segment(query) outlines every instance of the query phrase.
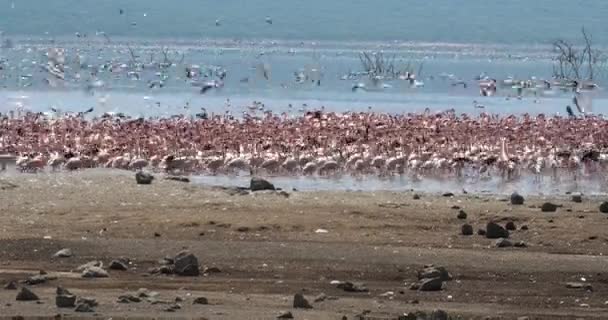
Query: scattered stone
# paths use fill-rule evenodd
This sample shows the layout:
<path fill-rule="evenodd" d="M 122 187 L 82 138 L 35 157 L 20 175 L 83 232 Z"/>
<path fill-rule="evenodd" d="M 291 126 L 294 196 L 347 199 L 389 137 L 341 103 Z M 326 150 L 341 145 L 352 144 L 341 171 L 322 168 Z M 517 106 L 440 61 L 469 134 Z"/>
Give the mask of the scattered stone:
<path fill-rule="evenodd" d="M 22 287 L 20 291 L 18 293 L 16 297 L 16 301 L 38 301 L 39 299 L 39 297 L 34 293 L 32 291 L 25 287 Z"/>
<path fill-rule="evenodd" d="M 522 225 L 520 228 L 520 230 L 524 230 L 524 231 L 529 229 L 530 228 L 526 225 Z"/>
<path fill-rule="evenodd" d="M 273 184 L 266 180 L 258 177 L 253 177 L 250 182 L 250 190 L 253 191 L 272 190 L 276 190 Z"/>
<path fill-rule="evenodd" d="M 514 222 L 512 221 L 510 221 L 506 223 L 505 228 L 505 229 L 510 231 L 514 231 L 516 230 L 516 226 Z"/>
<path fill-rule="evenodd" d="M 76 272 L 81 272 L 91 267 L 103 267 L 103 263 L 100 261 L 91 261 L 87 263 L 79 266 L 79 267 L 76 268 Z"/>
<path fill-rule="evenodd" d="M 65 294 L 61 294 L 56 296 L 55 302 L 57 307 L 60 308 L 74 308 L 76 304 L 76 297 L 75 295 Z"/>
<path fill-rule="evenodd" d="M 432 320 L 447 320 L 449 319 L 448 314 L 446 311 L 438 309 L 435 309 L 431 314 L 429 319 Z"/>
<path fill-rule="evenodd" d="M 510 203 L 513 205 L 523 205 L 525 200 L 523 196 L 520 195 L 516 192 L 514 192 L 510 197 Z"/>
<path fill-rule="evenodd" d="M 559 206 L 550 202 L 546 202 L 542 204 L 541 208 L 541 212 L 555 212 Z"/>
<path fill-rule="evenodd" d="M 322 302 L 326 300 L 327 298 L 326 294 L 322 293 L 321 293 L 315 297 L 313 301 L 316 303 L 318 302 Z"/>
<path fill-rule="evenodd" d="M 251 229 L 249 227 L 243 226 L 242 227 L 238 227 L 237 230 L 239 232 L 247 232 Z"/>
<path fill-rule="evenodd" d="M 513 243 L 507 239 L 505 238 L 500 238 L 496 240 L 495 245 L 496 247 L 501 248 L 505 247 L 509 247 L 513 246 Z"/>
<path fill-rule="evenodd" d="M 602 203 L 599 207 L 599 211 L 602 213 L 608 213 L 608 201 L 606 201 Z"/>
<path fill-rule="evenodd" d="M 291 312 L 287 311 L 288 312 L 281 312 L 277 317 L 277 319 L 294 319 L 293 314 Z"/>
<path fill-rule="evenodd" d="M 105 278 L 109 277 L 109 275 L 107 271 L 100 267 L 89 267 L 83 271 L 82 276 L 84 278 Z"/>
<path fill-rule="evenodd" d="M 141 298 L 138 296 L 131 294 L 126 294 L 118 297 L 118 302 L 121 303 L 130 303 L 132 302 L 137 303 L 141 302 Z"/>
<path fill-rule="evenodd" d="M 5 290 L 17 290 L 17 283 L 15 281 L 11 281 L 7 283 L 4 287 Z"/>
<path fill-rule="evenodd" d="M 523 248 L 527 247 L 527 244 L 523 241 L 519 240 L 521 241 L 518 241 L 513 244 L 515 246 L 513 247 Z"/>
<path fill-rule="evenodd" d="M 339 283 L 337 286 L 338 289 L 342 289 L 346 292 L 367 292 L 369 291 L 367 287 L 362 283 L 342 282 L 344 283 Z"/>
<path fill-rule="evenodd" d="M 64 288 L 59 286 L 58 288 L 57 286 L 56 293 L 58 295 L 72 295 L 72 293 L 68 290 Z"/>
<path fill-rule="evenodd" d="M 418 272 L 418 278 L 419 280 L 428 279 L 439 279 L 443 281 L 449 281 L 453 279 L 452 275 L 443 267 L 436 267 L 432 265 L 426 265 L 422 270 Z"/>
<path fill-rule="evenodd" d="M 572 202 L 578 203 L 582 203 L 583 199 L 582 198 L 582 194 L 573 194 L 571 198 Z"/>
<path fill-rule="evenodd" d="M 439 278 L 436 278 L 432 279 L 425 279 L 420 282 L 418 290 L 421 291 L 438 291 L 442 290 L 443 286 L 443 281 Z"/>
<path fill-rule="evenodd" d="M 478 229 L 477 233 L 478 235 L 485 236 L 486 234 L 486 230 L 479 228 L 481 229 Z"/>
<path fill-rule="evenodd" d="M 157 232 L 155 232 L 154 235 L 154 237 L 161 237 L 161 234 Z"/>
<path fill-rule="evenodd" d="M 443 193 L 442 196 L 445 197 L 452 197 L 455 195 L 451 192 L 445 192 L 447 193 Z"/>
<path fill-rule="evenodd" d="M 203 272 L 203 274 L 222 273 L 221 272 L 221 270 L 217 267 L 206 267 Z"/>
<path fill-rule="evenodd" d="M 208 299 L 205 297 L 198 297 L 193 300 L 193 304 L 203 305 L 207 305 L 208 303 Z"/>
<path fill-rule="evenodd" d="M 175 274 L 182 276 L 199 276 L 200 274 L 198 258 L 191 253 L 187 251 L 183 251 L 178 253 L 174 259 L 174 270 Z"/>
<path fill-rule="evenodd" d="M 68 258 L 72 256 L 73 255 L 71 249 L 67 248 L 65 248 L 60 250 L 53 255 L 53 257 L 60 258 Z"/>
<path fill-rule="evenodd" d="M 485 233 L 486 238 L 490 239 L 507 238 L 509 237 L 509 232 L 501 226 L 498 224 L 494 222 L 489 222 L 486 227 L 486 235 Z"/>
<path fill-rule="evenodd" d="M 456 205 L 454 205 L 450 208 L 456 210 L 462 209 L 459 207 L 461 206 Z"/>
<path fill-rule="evenodd" d="M 77 312 L 85 313 L 89 313 L 94 312 L 94 310 L 92 306 L 86 303 L 78 303 L 74 311 Z"/>
<path fill-rule="evenodd" d="M 312 306 L 306 298 L 300 293 L 296 293 L 294 296 L 293 303 L 293 308 L 307 309 L 311 309 L 313 307 Z"/>
<path fill-rule="evenodd" d="M 420 195 L 416 194 L 413 195 L 413 200 L 419 200 L 421 198 Z"/>
<path fill-rule="evenodd" d="M 141 171 L 140 171 L 135 174 L 136 183 L 142 185 L 147 185 L 151 184 L 154 179 L 154 176 L 148 173 L 145 173 Z"/>
<path fill-rule="evenodd" d="M 91 307 L 91 308 L 94 307 L 98 306 L 98 305 L 97 301 L 93 298 L 89 297 L 80 297 L 77 301 L 77 305 L 84 304 L 85 304 Z"/>
<path fill-rule="evenodd" d="M 189 183 L 190 181 L 191 180 L 187 177 L 181 176 L 166 176 L 165 178 L 166 180 L 170 180 L 180 182 Z"/>
<path fill-rule="evenodd" d="M 124 271 L 128 270 L 128 265 L 126 261 L 120 260 L 115 260 L 111 261 L 108 268 L 111 270 L 117 270 Z"/>
<path fill-rule="evenodd" d="M 457 218 L 463 220 L 467 218 L 467 214 L 464 210 L 460 210 L 457 216 Z"/>
<path fill-rule="evenodd" d="M 25 284 L 30 285 L 34 285 L 46 283 L 49 279 L 49 277 L 45 275 L 37 275 L 30 277 L 24 281 Z"/>
<path fill-rule="evenodd" d="M 173 304 L 164 309 L 164 311 L 169 312 L 174 312 L 181 309 L 181 306 L 178 304 Z"/>
<path fill-rule="evenodd" d="M 583 289 L 587 291 L 593 291 L 593 288 L 591 284 L 579 282 L 570 282 L 566 283 L 566 288 L 573 289 Z"/>
<path fill-rule="evenodd" d="M 461 234 L 466 236 L 473 235 L 473 227 L 471 225 L 467 224 L 463 224 L 461 228 Z"/>

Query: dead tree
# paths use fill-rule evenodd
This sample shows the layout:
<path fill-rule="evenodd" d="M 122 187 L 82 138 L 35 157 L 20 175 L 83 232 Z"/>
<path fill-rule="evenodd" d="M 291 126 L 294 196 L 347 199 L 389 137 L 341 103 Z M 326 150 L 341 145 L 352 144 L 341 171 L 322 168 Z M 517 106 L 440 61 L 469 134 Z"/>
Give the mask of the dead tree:
<path fill-rule="evenodd" d="M 593 81 L 597 75 L 597 70 L 606 64 L 606 58 L 603 52 L 593 47 L 592 37 L 583 27 L 581 31 L 584 43 L 582 46 L 562 39 L 557 40 L 553 43 L 553 47 L 555 54 L 553 70 L 554 78 L 562 80 L 575 81 Z"/>

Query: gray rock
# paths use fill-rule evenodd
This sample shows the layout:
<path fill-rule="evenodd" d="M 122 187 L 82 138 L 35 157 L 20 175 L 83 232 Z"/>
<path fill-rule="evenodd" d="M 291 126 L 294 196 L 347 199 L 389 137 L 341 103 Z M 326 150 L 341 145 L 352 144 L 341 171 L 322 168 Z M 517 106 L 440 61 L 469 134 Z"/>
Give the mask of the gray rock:
<path fill-rule="evenodd" d="M 140 171 L 135 174 L 136 183 L 139 184 L 143 185 L 147 185 L 151 184 L 154 179 L 154 176 L 148 173 L 145 173 L 141 171 Z"/>
<path fill-rule="evenodd" d="M 281 312 L 277 317 L 277 319 L 294 319 L 293 314 L 291 312 L 287 311 L 288 312 Z"/>
<path fill-rule="evenodd" d="M 108 268 L 111 270 L 117 270 L 124 271 L 128 270 L 128 265 L 125 261 L 119 260 L 115 260 L 111 261 Z"/>
<path fill-rule="evenodd" d="M 346 292 L 367 292 L 369 291 L 367 287 L 363 284 L 361 283 L 345 282 L 344 282 L 337 285 L 337 288 L 340 289 L 344 290 Z"/>
<path fill-rule="evenodd" d="M 76 312 L 85 313 L 90 313 L 94 312 L 94 310 L 92 306 L 86 303 L 79 303 L 76 307 L 74 311 Z"/>
<path fill-rule="evenodd" d="M 121 303 L 138 303 L 142 301 L 140 297 L 136 295 L 130 294 L 125 294 L 118 297 L 118 302 Z"/>
<path fill-rule="evenodd" d="M 57 295 L 55 301 L 57 307 L 60 308 L 74 308 L 76 303 L 76 295 L 62 294 L 61 295 Z"/>
<path fill-rule="evenodd" d="M 447 193 L 443 193 L 442 196 L 445 197 L 453 197 L 454 195 L 454 193 L 450 192 L 445 192 Z"/>
<path fill-rule="evenodd" d="M 546 202 L 542 204 L 541 208 L 541 212 L 555 212 L 559 206 L 550 202 Z"/>
<path fill-rule="evenodd" d="M 53 255 L 53 257 L 58 258 L 68 258 L 72 256 L 73 255 L 71 249 L 67 248 L 65 248 L 60 250 Z"/>
<path fill-rule="evenodd" d="M 460 210 L 457 216 L 458 219 L 462 220 L 467 219 L 467 214 L 464 210 Z"/>
<path fill-rule="evenodd" d="M 587 291 L 593 291 L 593 288 L 591 284 L 579 282 L 570 282 L 566 283 L 566 288 L 573 289 L 583 289 Z"/>
<path fill-rule="evenodd" d="M 174 259 L 174 270 L 175 274 L 183 276 L 199 276 L 200 274 L 198 258 L 191 253 L 187 251 L 183 251 L 178 253 Z"/>
<path fill-rule="evenodd" d="M 60 286 L 56 288 L 56 294 L 59 295 L 72 295 L 72 293 L 68 290 Z"/>
<path fill-rule="evenodd" d="M 416 194 L 413 195 L 413 200 L 419 200 L 421 198 L 420 195 Z"/>
<path fill-rule="evenodd" d="M 321 293 L 315 297 L 313 301 L 316 303 L 317 302 L 322 302 L 326 300 L 327 298 L 326 294 L 322 293 Z"/>
<path fill-rule="evenodd" d="M 445 311 L 438 309 L 437 309 L 433 311 L 428 319 L 433 320 L 448 320 L 449 318 L 448 313 Z"/>
<path fill-rule="evenodd" d="M 512 231 L 516 230 L 516 227 L 514 222 L 510 221 L 506 223 L 505 228 L 507 230 Z"/>
<path fill-rule="evenodd" d="M 165 312 L 174 312 L 181 309 L 181 305 L 180 305 L 176 303 L 177 304 L 173 304 L 164 309 Z"/>
<path fill-rule="evenodd" d="M 489 222 L 486 227 L 486 235 L 485 233 L 486 238 L 490 239 L 507 238 L 509 237 L 509 232 L 501 226 L 494 222 Z"/>
<path fill-rule="evenodd" d="M 30 277 L 24 281 L 25 284 L 30 285 L 34 285 L 46 283 L 49 279 L 50 278 L 46 276 L 48 275 L 36 275 L 31 277 Z"/>
<path fill-rule="evenodd" d="M 205 297 L 198 297 L 193 300 L 193 304 L 203 305 L 207 305 L 209 303 L 207 298 Z"/>
<path fill-rule="evenodd" d="M 6 290 L 17 290 L 17 283 L 14 281 L 9 281 L 3 288 Z"/>
<path fill-rule="evenodd" d="M 32 291 L 25 287 L 22 287 L 18 293 L 16 297 L 16 301 L 38 301 L 39 299 L 39 297 L 34 293 Z"/>
<path fill-rule="evenodd" d="M 221 269 L 220 269 L 217 267 L 206 267 L 203 272 L 204 274 L 221 273 Z"/>
<path fill-rule="evenodd" d="M 90 306 L 90 307 L 94 307 L 98 306 L 96 299 L 89 297 L 80 297 L 77 301 L 77 305 L 80 304 L 86 304 Z"/>
<path fill-rule="evenodd" d="M 167 180 L 177 181 L 180 182 L 189 183 L 190 181 L 191 180 L 187 177 L 181 176 L 168 176 L 164 178 Z"/>
<path fill-rule="evenodd" d="M 272 190 L 276 190 L 273 184 L 266 180 L 258 177 L 253 177 L 250 182 L 250 190 L 253 191 Z"/>
<path fill-rule="evenodd" d="M 109 275 L 107 271 L 100 267 L 89 267 L 83 271 L 82 276 L 84 278 L 105 278 L 109 277 Z"/>
<path fill-rule="evenodd" d="M 436 278 L 432 279 L 425 279 L 420 282 L 418 290 L 421 291 L 438 291 L 442 290 L 443 286 L 443 281 L 439 278 Z"/>
<path fill-rule="evenodd" d="M 91 261 L 87 263 L 79 266 L 79 267 L 76 268 L 76 272 L 81 272 L 91 267 L 103 267 L 103 263 L 100 261 Z"/>
<path fill-rule="evenodd" d="M 602 213 L 608 213 L 608 201 L 606 201 L 602 203 L 599 207 L 599 211 Z"/>
<path fill-rule="evenodd" d="M 582 194 L 573 194 L 571 197 L 572 202 L 578 203 L 582 203 L 583 199 L 582 198 Z"/>
<path fill-rule="evenodd" d="M 432 265 L 426 265 L 422 270 L 418 272 L 418 278 L 419 280 L 428 279 L 439 279 L 443 281 L 449 281 L 453 279 L 452 275 L 447 271 L 445 267 L 436 267 Z"/>
<path fill-rule="evenodd" d="M 512 242 L 507 239 L 503 238 L 500 238 L 496 240 L 495 245 L 496 247 L 501 248 L 505 247 L 509 247 L 513 246 Z"/>
<path fill-rule="evenodd" d="M 312 306 L 306 298 L 300 293 L 296 293 L 294 296 L 293 303 L 293 308 L 307 309 L 311 309 L 313 307 Z"/>
<path fill-rule="evenodd" d="M 461 234 L 466 236 L 473 235 L 474 231 L 472 226 L 468 224 L 463 224 L 461 228 Z"/>
<path fill-rule="evenodd" d="M 479 228 L 481 229 L 478 229 L 477 233 L 478 235 L 485 236 L 486 234 L 486 230 Z"/>
<path fill-rule="evenodd" d="M 527 244 L 523 241 L 520 240 L 520 241 L 515 242 L 513 245 L 514 247 L 523 248 L 527 247 Z"/>
<path fill-rule="evenodd" d="M 510 197 L 510 203 L 513 205 L 523 205 L 525 200 L 523 196 L 520 195 L 516 192 L 514 192 Z"/>

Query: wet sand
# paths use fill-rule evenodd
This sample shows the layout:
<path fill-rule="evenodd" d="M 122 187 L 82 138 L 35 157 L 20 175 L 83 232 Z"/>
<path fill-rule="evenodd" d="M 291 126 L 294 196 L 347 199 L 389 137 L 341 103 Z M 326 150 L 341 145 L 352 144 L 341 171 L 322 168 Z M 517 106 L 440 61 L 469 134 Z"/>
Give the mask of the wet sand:
<path fill-rule="evenodd" d="M 86 316 L 69 309 L 55 308 L 55 287 L 62 285 L 77 295 L 94 297 L 100 303 L 93 313 L 85 315 L 102 319 L 134 317 L 220 319 L 273 319 L 282 311 L 291 311 L 296 319 L 350 319 L 368 309 L 368 319 L 394 319 L 405 312 L 440 308 L 463 318 L 515 319 L 521 315 L 534 319 L 608 319 L 608 258 L 607 215 L 597 211 L 603 198 L 583 197 L 583 203 L 573 203 L 568 196 L 528 197 L 524 206 L 513 206 L 502 196 L 463 194 L 456 189 L 454 198 L 422 192 L 416 201 L 413 192 L 288 192 L 290 197 L 270 192 L 239 195 L 230 190 L 157 179 L 150 185 L 136 185 L 131 172 L 91 170 L 75 173 L 0 176 L 0 285 L 12 280 L 23 280 L 42 269 L 59 279 L 29 287 L 41 297 L 42 304 L 15 301 L 16 291 L 0 289 L 0 316 L 53 317 L 58 314 L 74 317 Z M 159 265 L 158 260 L 175 254 L 186 248 L 198 257 L 202 267 L 218 267 L 222 272 L 193 277 L 150 275 L 148 270 Z M 492 220 L 504 224 L 511 220 L 517 227 L 510 237 L 513 242 L 525 241 L 527 248 L 495 248 L 494 241 L 478 235 L 464 236 L 459 232 L 465 220 L 477 231 Z M 422 292 L 408 289 L 417 279 L 417 273 L 426 263 L 446 267 L 453 277 L 440 292 Z M 84 279 L 71 270 L 91 260 L 101 260 L 106 264 L 119 257 L 129 257 L 132 262 L 128 271 L 109 271 L 111 277 L 102 279 Z M 163 311 L 168 305 L 146 302 L 123 304 L 116 302 L 119 296 L 141 288 L 158 291 L 160 300 L 168 302 L 180 297 L 181 309 L 171 313 Z M 368 293 L 346 293 L 329 282 L 333 280 L 364 282 L 369 289 Z M 293 294 L 302 291 L 314 307 L 310 310 L 292 309 Z M 593 292 L 566 288 L 566 282 L 581 282 L 582 277 L 593 287 Z M 544 213 L 538 208 L 546 200 L 563 206 L 554 213 Z M 74 255 L 69 258 L 51 258 L 61 248 L 70 248 Z M 209 305 L 192 305 L 194 297 L 208 297 Z M 331 298 L 321 302 L 311 302 L 321 292 Z M 462 208 L 468 215 L 467 220 L 456 219 Z"/>

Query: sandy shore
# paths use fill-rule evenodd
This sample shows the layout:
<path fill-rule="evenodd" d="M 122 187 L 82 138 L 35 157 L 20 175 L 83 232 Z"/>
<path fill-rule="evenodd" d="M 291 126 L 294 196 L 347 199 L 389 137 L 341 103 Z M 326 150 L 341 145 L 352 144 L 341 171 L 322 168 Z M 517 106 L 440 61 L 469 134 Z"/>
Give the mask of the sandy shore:
<path fill-rule="evenodd" d="M 585 197 L 582 203 L 573 203 L 569 196 L 546 198 L 527 198 L 524 206 L 512 206 L 504 197 L 455 193 L 454 198 L 424 193 L 416 201 L 412 192 L 290 192 L 288 197 L 274 193 L 235 194 L 227 190 L 158 179 L 151 185 L 136 185 L 131 172 L 93 171 L 70 174 L 53 174 L 0 176 L 0 284 L 24 279 L 43 270 L 59 278 L 29 287 L 39 295 L 42 303 L 15 301 L 16 291 L 0 289 L 0 317 L 53 317 L 58 314 L 81 317 L 85 314 L 55 307 L 55 287 L 61 285 L 79 296 L 93 297 L 100 303 L 93 313 L 85 315 L 102 319 L 136 317 L 216 319 L 274 319 L 282 311 L 291 311 L 296 319 L 353 319 L 367 309 L 367 319 L 394 319 L 405 312 L 440 308 L 463 318 L 515 319 L 521 315 L 534 319 L 608 319 L 608 246 L 607 215 L 597 211 L 602 199 Z M 193 277 L 149 275 L 149 269 L 158 266 L 161 258 L 174 255 L 182 249 L 188 249 L 197 256 L 203 267 L 218 267 L 222 272 Z M 467 221 L 476 231 L 489 221 L 514 222 L 517 228 L 510 237 L 513 242 L 524 241 L 526 248 L 496 248 L 493 240 L 479 235 L 461 236 L 461 225 Z M 408 289 L 417 279 L 417 273 L 426 263 L 445 267 L 453 276 L 442 291 L 424 292 Z M 101 260 L 106 264 L 119 257 L 128 257 L 132 261 L 128 271 L 109 271 L 110 278 L 84 279 L 71 270 L 91 260 Z M 179 310 L 166 313 L 167 303 L 117 303 L 118 296 L 140 288 L 156 291 L 164 302 L 182 299 Z M 366 293 L 346 292 L 331 284 L 333 280 L 364 282 L 370 290 Z M 310 310 L 292 309 L 293 294 L 302 291 L 314 307 Z M 593 291 L 566 288 L 566 282 L 582 282 L 581 277 L 593 287 Z M 543 213 L 538 207 L 547 201 L 563 205 L 554 213 Z M 74 255 L 69 258 L 52 258 L 53 254 L 63 248 L 70 248 Z M 208 297 L 209 305 L 192 305 L 194 297 Z M 321 302 L 311 302 L 321 292 L 330 298 Z M 466 220 L 456 218 L 461 209 L 467 213 Z"/>

